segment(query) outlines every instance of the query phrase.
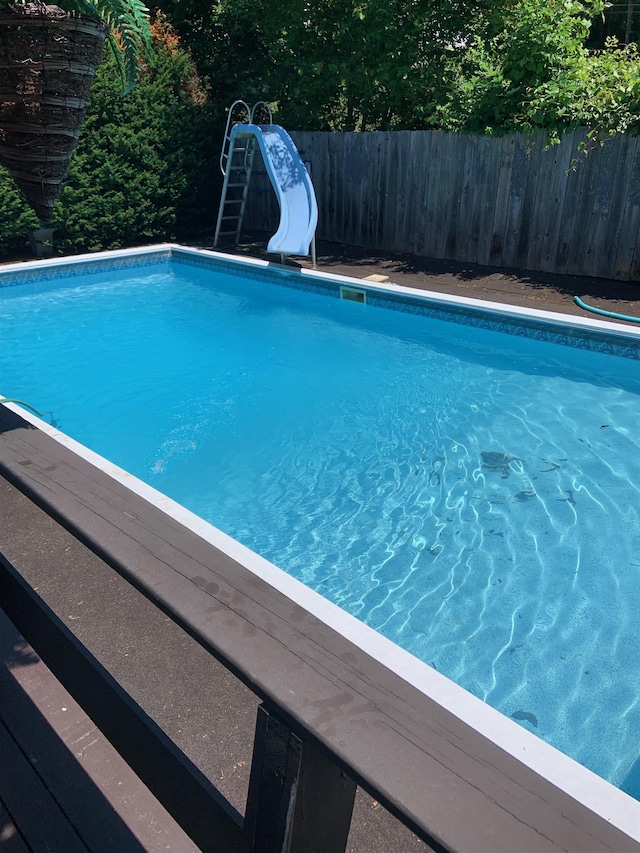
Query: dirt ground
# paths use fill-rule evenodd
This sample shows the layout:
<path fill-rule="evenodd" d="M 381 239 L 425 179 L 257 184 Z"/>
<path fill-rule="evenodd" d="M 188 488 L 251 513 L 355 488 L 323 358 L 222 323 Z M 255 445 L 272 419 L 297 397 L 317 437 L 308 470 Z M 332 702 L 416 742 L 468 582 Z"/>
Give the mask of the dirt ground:
<path fill-rule="evenodd" d="M 640 319 L 640 282 L 627 282 L 604 279 L 505 269 L 397 254 L 333 243 L 319 241 L 317 245 L 317 268 L 322 271 L 362 278 L 375 274 L 388 276 L 390 282 L 420 289 L 481 299 L 602 319 L 607 319 L 581 308 L 573 301 L 575 295 L 594 307 Z M 256 240 L 236 248 L 220 250 L 277 260 L 276 256 L 265 254 L 265 242 Z M 310 261 L 290 258 L 287 264 L 310 267 Z M 211 244 L 199 243 L 201 247 L 211 248 Z"/>

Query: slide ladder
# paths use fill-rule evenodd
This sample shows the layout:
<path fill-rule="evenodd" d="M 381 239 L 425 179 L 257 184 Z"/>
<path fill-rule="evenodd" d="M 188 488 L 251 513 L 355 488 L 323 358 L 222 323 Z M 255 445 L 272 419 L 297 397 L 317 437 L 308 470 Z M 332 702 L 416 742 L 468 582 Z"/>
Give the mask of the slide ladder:
<path fill-rule="evenodd" d="M 256 147 L 259 147 L 267 174 L 271 182 L 280 207 L 280 223 L 277 231 L 270 240 L 267 248 L 269 252 L 280 254 L 282 261 L 286 255 L 311 255 L 313 268 L 316 266 L 315 233 L 317 222 L 317 203 L 310 176 L 289 134 L 279 125 L 273 124 L 271 110 L 267 102 L 259 102 L 250 108 L 246 102 L 239 100 L 233 103 L 229 110 L 220 160 L 224 181 L 214 240 L 214 249 L 222 236 L 232 236 L 238 244 L 253 170 Z M 268 124 L 255 124 L 255 117 L 261 109 L 267 117 Z M 244 121 L 234 121 L 234 116 L 244 117 Z"/>

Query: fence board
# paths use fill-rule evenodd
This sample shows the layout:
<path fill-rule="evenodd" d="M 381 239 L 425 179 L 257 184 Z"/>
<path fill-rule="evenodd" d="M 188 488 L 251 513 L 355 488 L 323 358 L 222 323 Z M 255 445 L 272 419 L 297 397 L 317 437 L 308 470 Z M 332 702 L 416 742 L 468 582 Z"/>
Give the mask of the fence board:
<path fill-rule="evenodd" d="M 529 227 L 526 243 L 526 255 L 524 242 L 522 246 L 523 261 L 522 266 L 531 269 L 540 269 L 549 202 L 549 190 L 555 166 L 556 156 L 555 148 L 553 149 L 546 147 L 546 141 L 542 135 L 536 140 L 535 155 L 537 166 L 537 178 L 535 188 L 535 194 L 531 195 L 531 207 L 525 219 Z"/>
<path fill-rule="evenodd" d="M 431 137 L 431 147 L 430 156 L 426 173 L 424 187 L 425 191 L 423 204 L 424 208 L 424 229 L 421 236 L 418 254 L 428 257 L 435 257 L 436 248 L 435 231 L 435 225 L 438 214 L 438 191 L 440 183 L 440 176 L 441 153 L 443 146 L 444 135 L 442 131 L 434 131 Z"/>
<path fill-rule="evenodd" d="M 466 260 L 467 250 L 467 237 L 469 230 L 471 212 L 476 151 L 474 137 L 461 137 L 458 149 L 458 167 L 456 171 L 456 179 L 449 190 L 452 194 L 455 206 L 453 214 L 450 218 L 450 224 L 446 247 L 446 256 Z"/>
<path fill-rule="evenodd" d="M 485 163 L 484 179 L 479 182 L 479 191 L 475 203 L 475 215 L 478 219 L 478 249 L 476 261 L 484 265 L 488 264 L 490 258 L 499 182 L 502 150 L 502 145 L 488 137 L 481 137 L 481 158 Z"/>
<path fill-rule="evenodd" d="M 426 194 L 427 180 L 427 174 L 430 167 L 432 152 L 432 144 L 433 136 L 429 133 L 413 132 L 413 148 L 412 169 L 414 169 L 414 195 L 412 235 L 412 253 L 420 255 L 420 248 L 424 242 L 424 235 L 427 226 L 426 221 L 427 198 Z"/>
<path fill-rule="evenodd" d="M 446 141 L 442 154 L 442 165 L 439 178 L 440 184 L 440 197 L 436 219 L 437 258 L 458 258 L 457 251 L 458 221 L 465 191 L 465 165 L 469 137 L 460 135 Z"/>
<path fill-rule="evenodd" d="M 565 136 L 559 145 L 545 150 L 545 134 L 492 138 L 433 131 L 414 131 L 350 133 L 292 132 L 294 140 L 312 165 L 312 175 L 319 206 L 318 238 L 337 242 L 425 256 L 507 267 L 639 280 L 640 253 L 638 231 L 640 224 L 640 150 L 635 136 L 615 137 L 601 146 L 590 142 L 589 154 L 579 153 L 579 143 L 587 141 L 586 130 L 580 129 Z M 267 230 L 277 216 L 273 194 L 261 193 L 252 197 L 246 225 Z"/>
<path fill-rule="evenodd" d="M 522 217 L 523 204 L 529 177 L 531 162 L 528 150 L 528 143 L 526 137 L 518 135 L 515 140 L 513 164 L 510 187 L 503 253 L 501 266 L 508 267 L 516 266 L 516 253 Z"/>
<path fill-rule="evenodd" d="M 533 236 L 533 220 L 536 209 L 536 203 L 541 172 L 543 168 L 543 157 L 544 137 L 541 133 L 527 139 L 529 165 L 528 178 L 525 184 L 522 204 L 520 225 L 515 250 L 514 265 L 521 268 L 527 268 L 528 258 Z"/>
<path fill-rule="evenodd" d="M 544 234 L 542 239 L 539 266 L 541 270 L 553 272 L 559 237 L 561 217 L 569 179 L 568 172 L 570 172 L 574 141 L 574 134 L 568 134 L 561 140 L 560 144 L 554 147 L 554 162 L 547 193 L 546 218 L 544 225 Z"/>
<path fill-rule="evenodd" d="M 610 207 L 612 201 L 611 196 L 615 175 L 615 170 L 620 148 L 620 136 L 615 136 L 601 149 L 600 166 L 598 173 L 598 179 L 595 185 L 593 207 L 589 224 L 588 243 L 586 248 L 582 270 L 583 274 L 592 276 L 597 274 L 601 254 L 606 233 Z"/>
<path fill-rule="evenodd" d="M 575 226 L 574 251 L 572 257 L 570 256 L 567 268 L 567 273 L 579 275 L 583 274 L 586 253 L 589 246 L 589 230 L 594 207 L 596 191 L 598 182 L 602 150 L 601 146 L 595 146 L 588 154 L 583 164 L 585 168 L 582 185 L 582 190 L 578 205 Z"/>
<path fill-rule="evenodd" d="M 410 131 L 402 131 L 395 134 L 398 148 L 399 169 L 398 174 L 396 212 L 394 218 L 390 209 L 389 213 L 394 227 L 392 247 L 401 252 L 410 251 L 411 234 L 409 226 L 409 219 L 412 202 L 413 168 L 411 157 L 412 143 L 411 139 L 413 135 Z M 389 199 L 390 207 L 394 200 Z"/>
<path fill-rule="evenodd" d="M 639 230 L 640 226 L 640 146 L 638 137 L 634 137 L 635 148 L 632 160 L 631 174 L 625 206 L 623 222 L 613 274 L 614 278 L 625 278 L 625 272 L 629 269 L 629 277 L 635 280 L 640 280 L 640 272 L 638 268 L 638 252 L 640 244 Z"/>
<path fill-rule="evenodd" d="M 488 263 L 500 265 L 502 258 L 507 219 L 511 176 L 514 160 L 515 136 L 502 137 L 500 152 L 500 160 L 497 183 L 497 187 L 490 248 Z"/>
<path fill-rule="evenodd" d="M 577 130 L 572 136 L 571 145 L 572 152 L 569 170 L 566 175 L 567 179 L 564 202 L 560 219 L 555 261 L 553 271 L 565 274 L 570 260 L 575 254 L 579 237 L 576 232 L 576 222 L 581 201 L 584 181 L 588 171 L 585 161 L 585 155 L 581 153 L 579 146 L 587 142 L 587 133 L 585 129 Z"/>
<path fill-rule="evenodd" d="M 600 256 L 597 275 L 606 277 L 614 274 L 616 257 L 620 241 L 627 199 L 631 185 L 634 155 L 636 148 L 636 137 L 624 136 L 620 138 L 620 148 L 611 190 L 610 209 L 610 214 L 607 220 L 606 229 L 600 250 Z M 611 214 L 616 211 L 620 211 L 621 215 L 617 216 Z"/>

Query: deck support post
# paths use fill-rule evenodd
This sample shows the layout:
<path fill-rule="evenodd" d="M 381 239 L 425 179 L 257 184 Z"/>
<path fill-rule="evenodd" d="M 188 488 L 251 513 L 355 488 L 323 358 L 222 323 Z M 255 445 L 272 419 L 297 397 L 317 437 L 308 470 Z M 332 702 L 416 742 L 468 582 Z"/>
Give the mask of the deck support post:
<path fill-rule="evenodd" d="M 345 853 L 356 789 L 356 783 L 340 769 L 326 752 L 310 741 L 302 741 L 289 726 L 266 708 L 264 704 L 258 709 L 252 766 L 245 820 L 245 832 L 250 840 L 250 853 Z"/>

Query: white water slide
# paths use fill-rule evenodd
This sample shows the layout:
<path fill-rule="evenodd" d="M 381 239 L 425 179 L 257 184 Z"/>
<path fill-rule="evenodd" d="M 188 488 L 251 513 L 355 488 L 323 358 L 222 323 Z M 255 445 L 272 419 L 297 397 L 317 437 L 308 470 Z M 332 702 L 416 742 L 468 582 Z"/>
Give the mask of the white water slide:
<path fill-rule="evenodd" d="M 310 176 L 291 137 L 281 126 L 272 123 L 259 125 L 251 122 L 255 107 L 249 113 L 250 121 L 233 125 L 230 133 L 225 134 L 225 144 L 221 161 L 221 168 L 225 177 L 214 245 L 221 234 L 234 234 L 238 242 L 250 182 L 255 146 L 259 146 L 266 170 L 278 200 L 280 211 L 280 221 L 278 229 L 269 241 L 267 249 L 274 254 L 307 256 L 311 253 L 315 265 L 314 237 L 317 224 L 318 213 L 316 197 Z M 233 199 L 228 193 L 233 187 L 240 191 Z M 226 223 L 234 223 L 230 230 L 222 230 Z"/>

